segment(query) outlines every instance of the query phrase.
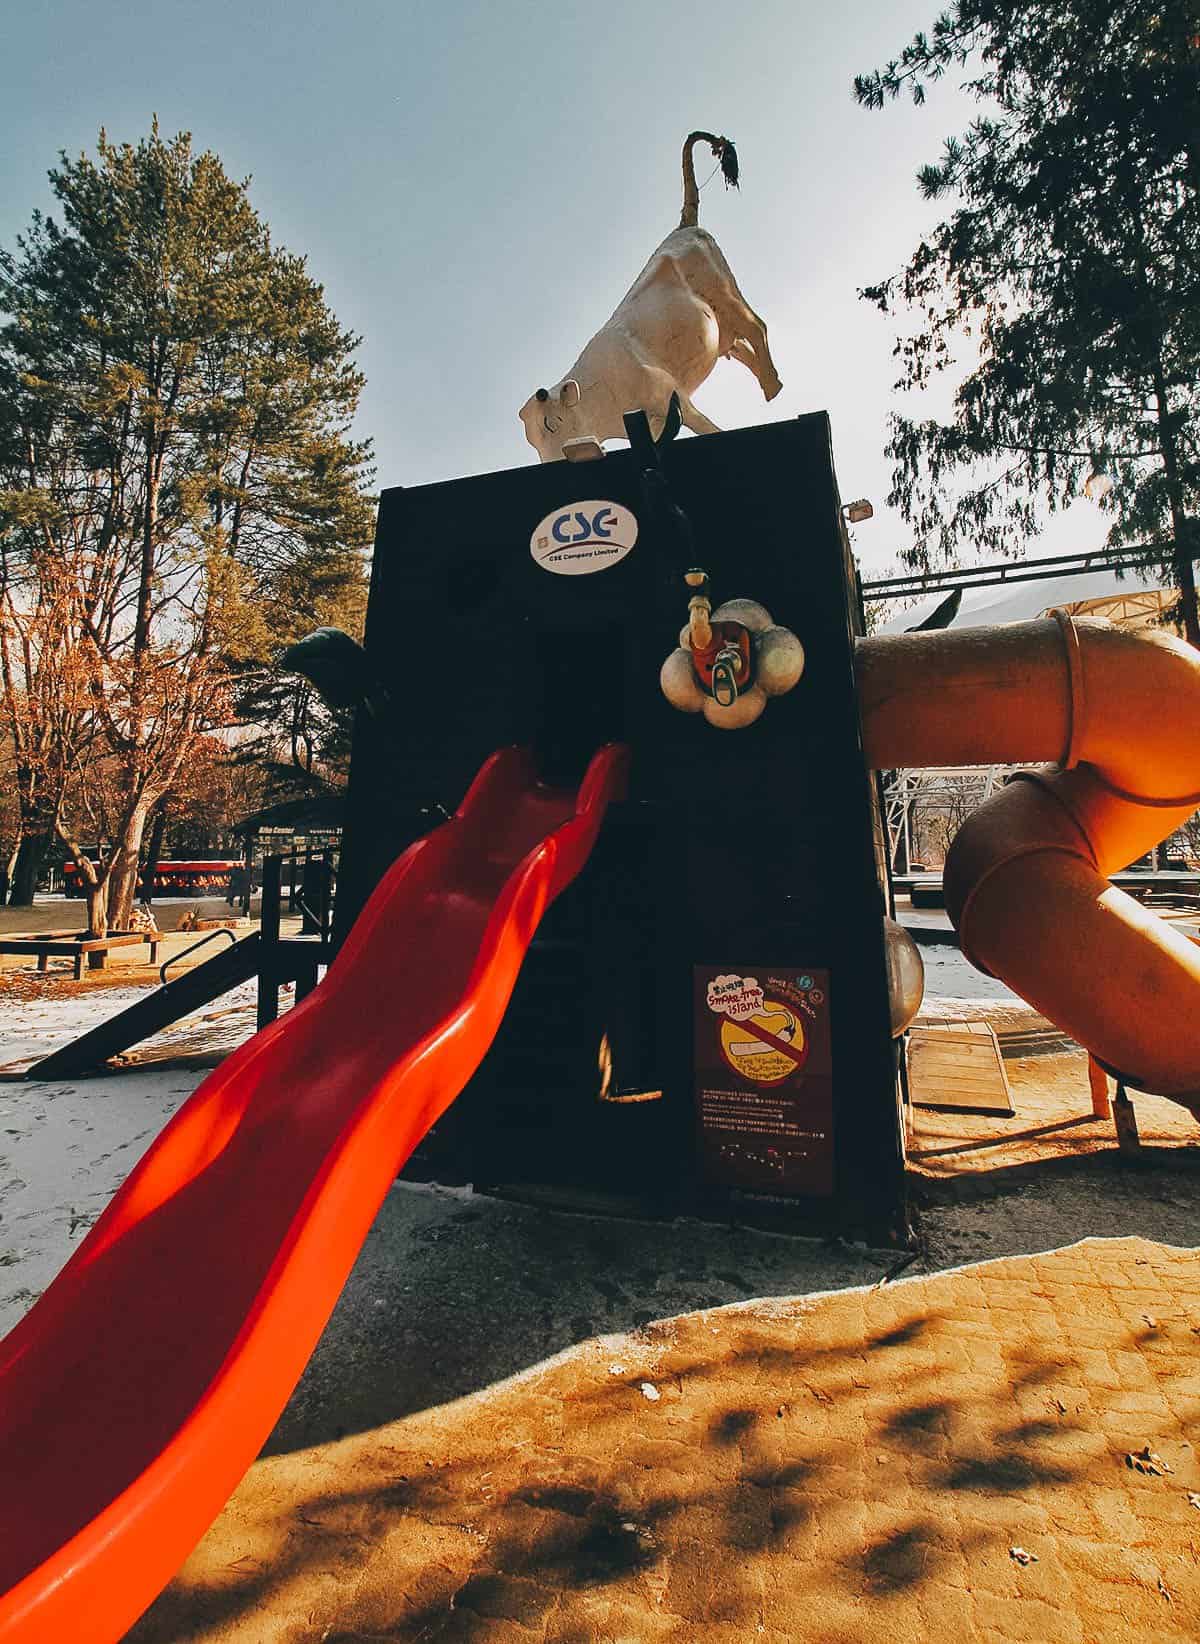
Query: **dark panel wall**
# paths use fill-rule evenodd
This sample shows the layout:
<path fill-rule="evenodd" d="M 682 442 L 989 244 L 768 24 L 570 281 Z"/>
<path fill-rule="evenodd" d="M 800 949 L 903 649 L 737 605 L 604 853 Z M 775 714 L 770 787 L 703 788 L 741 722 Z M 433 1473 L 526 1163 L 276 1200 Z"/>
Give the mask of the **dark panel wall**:
<path fill-rule="evenodd" d="M 397 704 L 391 725 L 361 724 L 355 744 L 339 920 L 343 930 L 393 855 L 428 825 L 417 813 L 435 803 L 452 811 L 487 754 L 506 743 L 533 741 L 552 780 L 574 784 L 598 742 L 620 738 L 635 751 L 630 801 L 612 819 L 594 865 L 551 915 L 513 1006 L 512 1021 L 456 1118 L 462 1146 L 481 1146 L 507 1170 L 673 1191 L 691 1186 L 695 1159 L 690 1057 L 692 965 L 806 965 L 831 971 L 838 1218 L 889 1221 L 900 1203 L 900 1154 L 881 924 L 883 902 L 872 838 L 875 791 L 864 770 L 851 660 L 858 608 L 823 414 L 676 443 L 661 453 L 670 490 L 693 524 L 696 559 L 711 575 L 714 598 L 755 597 L 804 641 L 808 660 L 802 682 L 745 731 L 722 731 L 668 706 L 657 673 L 688 614 L 677 546 L 645 509 L 633 452 L 615 452 L 592 464 L 553 463 L 382 496 L 366 643 Z M 530 532 L 553 509 L 591 497 L 625 504 L 639 520 L 639 543 L 625 560 L 591 576 L 553 576 L 532 560 Z M 665 1087 L 664 1101 L 626 1109 L 594 1101 L 596 1040 L 603 1032 L 615 1054 L 618 1084 Z"/>

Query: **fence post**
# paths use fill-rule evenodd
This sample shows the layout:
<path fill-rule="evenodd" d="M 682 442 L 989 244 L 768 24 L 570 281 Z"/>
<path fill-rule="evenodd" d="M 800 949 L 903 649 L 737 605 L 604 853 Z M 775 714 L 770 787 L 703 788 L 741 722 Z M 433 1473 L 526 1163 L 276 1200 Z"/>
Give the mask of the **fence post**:
<path fill-rule="evenodd" d="M 302 917 L 301 934 L 306 935 L 322 933 L 323 873 L 323 861 L 314 851 L 308 850 L 303 855 L 301 872 L 300 909 Z"/>
<path fill-rule="evenodd" d="M 244 856 L 244 880 L 241 898 L 240 898 L 243 917 L 250 917 L 253 888 L 254 835 L 247 835 Z"/>
<path fill-rule="evenodd" d="M 260 928 L 262 948 L 258 980 L 257 1025 L 260 1029 L 278 1017 L 278 970 L 282 857 L 278 853 L 264 857 L 260 913 Z"/>
<path fill-rule="evenodd" d="M 320 913 L 321 938 L 326 944 L 330 939 L 333 872 L 333 850 L 328 848 L 322 854 L 321 894 Z"/>

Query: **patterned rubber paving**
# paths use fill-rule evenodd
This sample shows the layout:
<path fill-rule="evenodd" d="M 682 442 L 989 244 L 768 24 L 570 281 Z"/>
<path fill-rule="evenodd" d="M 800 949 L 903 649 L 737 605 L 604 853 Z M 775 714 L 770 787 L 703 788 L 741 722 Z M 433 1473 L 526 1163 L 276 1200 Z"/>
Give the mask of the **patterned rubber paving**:
<path fill-rule="evenodd" d="M 1200 1258 L 1140 1238 L 1102 1240 L 823 1298 L 758 1302 L 652 1324 L 636 1335 L 590 1342 L 500 1387 L 316 1449 L 258 1462 L 173 1586 L 129 1637 L 138 1644 L 293 1644 L 398 1640 L 429 1644 L 636 1644 L 703 1639 L 713 1644 L 859 1644 L 940 1639 L 968 1644 L 1112 1644 L 1142 1636 L 1173 1644 L 1200 1638 L 1200 1305 Z"/>

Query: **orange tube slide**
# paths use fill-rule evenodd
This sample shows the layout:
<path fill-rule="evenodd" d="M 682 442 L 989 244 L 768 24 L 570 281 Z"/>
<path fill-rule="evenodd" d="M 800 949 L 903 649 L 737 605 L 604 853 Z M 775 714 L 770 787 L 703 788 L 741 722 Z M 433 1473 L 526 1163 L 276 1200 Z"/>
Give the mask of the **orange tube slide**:
<path fill-rule="evenodd" d="M 951 847 L 945 868 L 946 903 L 965 954 L 980 968 L 995 974 L 1135 1087 L 1168 1095 L 1200 1116 L 1200 949 L 1106 879 L 1174 831 L 1200 804 L 1200 653 L 1173 637 L 1055 613 L 1049 619 L 995 627 L 861 639 L 855 653 L 866 758 L 872 768 L 1053 761 L 1053 768 L 1023 772 L 970 816 Z"/>

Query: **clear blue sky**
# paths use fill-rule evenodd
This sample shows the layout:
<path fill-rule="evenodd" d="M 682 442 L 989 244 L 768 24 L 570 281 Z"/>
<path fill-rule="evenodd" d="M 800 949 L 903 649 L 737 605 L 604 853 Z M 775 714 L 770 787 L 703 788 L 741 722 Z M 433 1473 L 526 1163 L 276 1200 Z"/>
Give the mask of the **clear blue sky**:
<path fill-rule="evenodd" d="M 971 112 L 951 80 L 919 111 L 902 101 L 875 115 L 854 105 L 851 75 L 878 66 L 932 19 L 938 0 L 749 0 L 660 4 L 658 0 L 352 0 L 311 9 L 263 0 L 123 0 L 118 5 L 48 0 L 9 15 L 0 88 L 0 241 L 9 247 L 35 207 L 50 206 L 46 172 L 60 151 L 92 150 L 101 124 L 115 141 L 138 140 L 157 112 L 165 135 L 186 128 L 237 177 L 252 175 L 251 198 L 281 243 L 306 255 L 340 320 L 364 336 L 360 360 L 368 379 L 358 426 L 376 441 L 379 485 L 412 484 L 535 461 L 515 413 L 535 386 L 560 378 L 680 212 L 679 150 L 686 131 L 701 126 L 736 138 L 744 181 L 736 194 L 714 179 L 702 195 L 701 222 L 716 234 L 747 297 L 765 319 L 785 390 L 769 407 L 744 369 L 723 361 L 696 401 L 723 428 L 828 409 L 843 497 L 873 499 L 878 516 L 855 533 L 867 574 L 909 540 L 902 521 L 883 507 L 891 472 L 883 453 L 894 372 L 892 324 L 856 298 L 857 289 L 900 266 L 934 213 L 917 199 L 914 171 Z M 1080 508 L 1034 551 L 1095 546 L 1102 532 L 1098 515 Z"/>

